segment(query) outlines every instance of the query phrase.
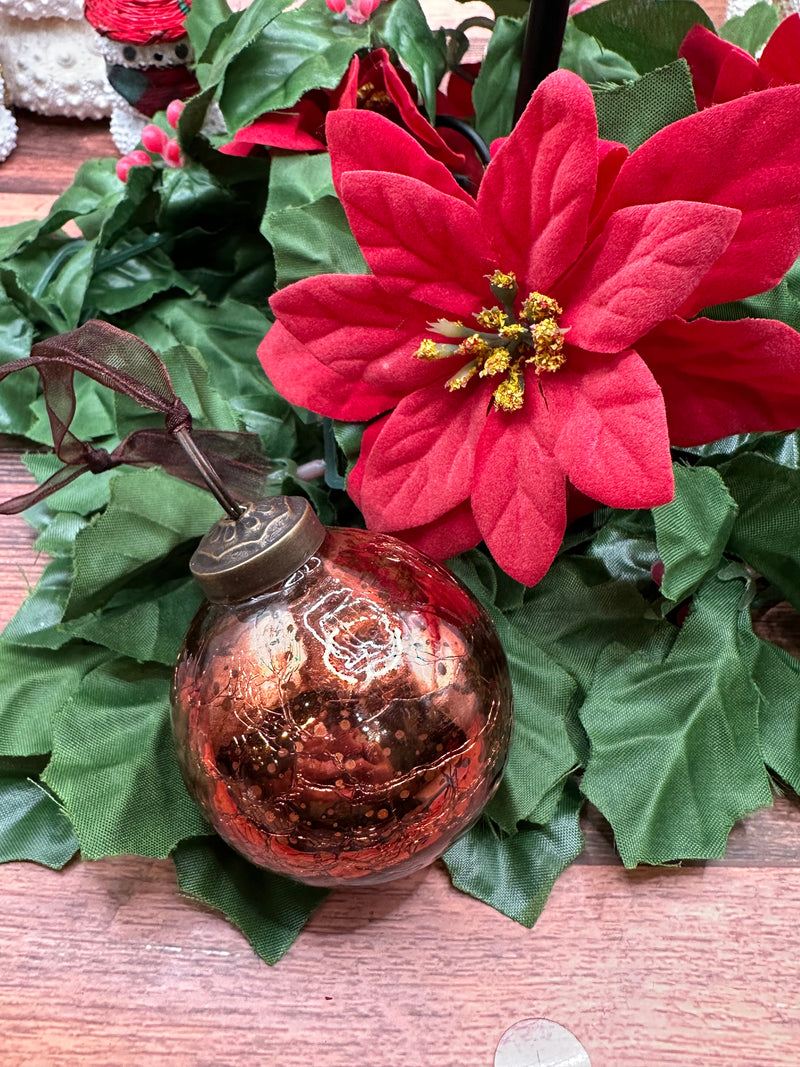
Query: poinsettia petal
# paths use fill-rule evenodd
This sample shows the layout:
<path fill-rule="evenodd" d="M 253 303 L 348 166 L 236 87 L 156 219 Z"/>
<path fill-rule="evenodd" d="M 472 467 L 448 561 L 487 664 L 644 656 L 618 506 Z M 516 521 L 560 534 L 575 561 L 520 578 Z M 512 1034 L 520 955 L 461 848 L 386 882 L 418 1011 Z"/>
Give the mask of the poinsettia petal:
<path fill-rule="evenodd" d="M 631 508 L 656 506 L 670 501 L 674 490 L 668 431 L 663 399 L 657 383 L 645 364 L 634 351 L 627 351 L 600 361 L 587 353 L 570 351 L 565 369 L 542 384 L 552 417 L 561 425 L 554 454 L 573 485 L 583 493 L 613 507 Z"/>
<path fill-rule="evenodd" d="M 762 72 L 772 85 L 800 83 L 800 14 L 794 13 L 786 18 L 780 23 L 767 42 L 758 63 Z"/>
<path fill-rule="evenodd" d="M 800 429 L 800 335 L 782 322 L 756 319 L 722 322 L 700 318 L 688 323 L 674 317 L 637 343 L 637 349 L 659 383 L 664 397 L 671 438 L 675 444 L 687 446 L 706 443 L 729 435 L 748 432 Z"/>
<path fill-rule="evenodd" d="M 737 50 L 729 55 L 723 64 L 716 85 L 713 103 L 717 104 L 734 100 L 748 93 L 761 91 L 769 87 L 768 81 L 758 66 L 748 54 Z"/>
<path fill-rule="evenodd" d="M 691 28 L 680 47 L 678 55 L 687 61 L 692 75 L 693 85 L 698 108 L 707 108 L 716 100 L 715 92 L 721 69 L 730 56 L 735 53 L 741 53 L 758 74 L 758 66 L 755 60 L 741 49 L 719 37 L 717 34 L 698 24 Z M 736 92 L 735 96 L 742 95 Z"/>
<path fill-rule="evenodd" d="M 509 575 L 526 585 L 533 585 L 543 577 L 553 560 L 563 539 L 566 522 L 566 493 L 564 472 L 547 445 L 551 419 L 537 390 L 529 388 L 522 410 L 511 413 L 493 411 L 482 434 L 476 459 L 472 496 L 473 513 L 485 542 L 495 560 Z"/>
<path fill-rule="evenodd" d="M 249 126 L 236 132 L 233 144 L 260 145 L 295 151 L 317 151 L 326 147 L 323 138 L 325 121 L 322 111 L 313 103 L 301 100 L 295 108 L 284 111 L 277 111 L 261 117 Z"/>
<path fill-rule="evenodd" d="M 384 116 L 374 112 L 351 109 L 332 112 L 327 117 L 326 131 L 335 188 L 341 196 L 341 174 L 351 171 L 383 171 L 400 174 L 415 178 L 446 194 L 451 195 L 467 203 L 472 203 L 471 197 L 459 187 L 452 174 L 441 162 L 432 158 L 414 138 Z"/>
<path fill-rule="evenodd" d="M 469 501 L 466 501 L 434 521 L 423 526 L 394 531 L 396 536 L 436 560 L 444 561 L 477 546 L 481 540 L 481 535 L 473 516 Z"/>
<path fill-rule="evenodd" d="M 598 148 L 598 165 L 597 182 L 594 202 L 591 213 L 592 219 L 596 216 L 607 198 L 610 192 L 622 166 L 630 154 L 628 148 L 622 144 L 610 141 L 600 140 Z"/>
<path fill-rule="evenodd" d="M 450 392 L 440 383 L 412 393 L 400 401 L 385 423 L 365 464 L 360 492 L 362 512 L 368 525 L 376 529 L 390 531 L 424 525 L 434 521 L 462 503 L 469 496 L 477 443 L 484 426 L 491 388 L 487 382 L 473 382 L 463 391 Z"/>
<path fill-rule="evenodd" d="M 485 174 L 478 195 L 478 205 L 501 261 L 497 265 L 504 271 L 513 270 L 529 289 L 546 291 L 574 261 L 585 242 L 590 211 L 594 200 L 598 160 L 597 124 L 592 94 L 586 82 L 572 73 L 561 69 L 548 77 L 539 85 L 515 128 L 495 154 Z"/>
<path fill-rule="evenodd" d="M 674 201 L 624 208 L 611 215 L 600 235 L 589 247 L 574 268 L 555 291 L 565 310 L 561 325 L 570 328 L 568 343 L 593 351 L 617 352 L 631 346 L 637 339 L 675 311 L 692 292 L 729 243 L 739 224 L 739 211 L 710 204 Z"/>
<path fill-rule="evenodd" d="M 280 322 L 275 322 L 258 349 L 258 357 L 265 372 L 276 389 L 291 403 L 333 418 L 355 421 L 368 420 L 385 411 L 396 403 L 397 398 L 371 387 L 360 381 L 350 381 L 332 371 L 314 358 L 308 348 L 300 343 Z"/>
<path fill-rule="evenodd" d="M 430 523 L 408 529 L 393 529 L 391 533 L 438 560 L 445 560 L 476 546 L 482 538 L 473 517 L 470 502 L 466 500 Z M 362 506 L 362 486 L 365 466 L 377 439 L 389 416 L 385 416 L 368 425 L 362 437 L 359 458 L 348 477 L 347 492 L 358 508 Z"/>
<path fill-rule="evenodd" d="M 787 86 L 749 95 L 705 110 L 664 127 L 635 151 L 623 166 L 602 214 L 630 205 L 675 200 L 693 200 L 741 209 L 742 222 L 728 247 L 681 312 L 692 315 L 705 306 L 763 292 L 777 284 L 800 253 L 800 86 Z"/>
<path fill-rule="evenodd" d="M 373 275 L 317 275 L 280 290 L 271 299 L 272 309 L 290 332 L 309 349 L 313 357 L 348 381 L 362 381 L 365 385 L 398 397 L 440 378 L 446 378 L 457 369 L 443 370 L 440 361 L 428 362 L 413 358 L 422 338 L 431 334 L 426 324 L 437 314 L 436 309 L 384 289 Z"/>
<path fill-rule="evenodd" d="M 413 178 L 381 172 L 348 172 L 341 177 L 341 196 L 351 228 L 370 268 L 383 284 L 401 294 L 429 304 L 453 315 L 466 316 L 478 310 L 491 296 L 485 276 L 496 269 L 476 209 Z"/>
<path fill-rule="evenodd" d="M 389 62 L 388 55 L 384 50 L 379 50 L 386 57 L 381 67 L 387 91 L 398 110 L 402 121 L 413 136 L 422 144 L 427 147 L 429 153 L 449 168 L 457 170 L 463 166 L 464 156 L 453 151 L 446 145 L 437 131 L 420 112 L 416 103 L 412 98 L 395 67 Z"/>

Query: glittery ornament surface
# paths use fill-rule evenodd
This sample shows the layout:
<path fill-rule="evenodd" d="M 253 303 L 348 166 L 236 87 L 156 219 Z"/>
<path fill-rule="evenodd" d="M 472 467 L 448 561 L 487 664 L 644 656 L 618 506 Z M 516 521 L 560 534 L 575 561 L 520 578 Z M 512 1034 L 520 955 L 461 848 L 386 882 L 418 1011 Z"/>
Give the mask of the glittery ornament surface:
<path fill-rule="evenodd" d="M 193 623 L 176 669 L 173 691 L 173 720 L 180 761 L 187 784 L 220 834 L 254 863 L 314 885 L 377 883 L 407 874 L 433 861 L 473 822 L 497 785 L 506 757 L 511 728 L 511 690 L 504 654 L 489 618 L 473 598 L 446 570 L 391 537 L 352 530 L 329 530 L 321 550 L 279 588 L 233 608 L 205 603 Z"/>

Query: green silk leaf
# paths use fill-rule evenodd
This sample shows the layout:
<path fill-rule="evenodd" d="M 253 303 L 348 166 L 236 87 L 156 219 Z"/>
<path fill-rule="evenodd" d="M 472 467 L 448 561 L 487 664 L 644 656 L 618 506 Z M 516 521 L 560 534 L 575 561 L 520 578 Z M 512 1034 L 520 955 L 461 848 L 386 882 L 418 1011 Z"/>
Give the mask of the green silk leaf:
<path fill-rule="evenodd" d="M 770 784 L 761 755 L 758 728 L 759 694 L 752 680 L 739 635 L 740 582 L 709 579 L 699 590 L 688 618 L 667 657 L 630 654 L 616 646 L 610 647 L 598 665 L 597 678 L 579 712 L 592 749 L 582 781 L 582 790 L 613 826 L 617 848 L 626 867 L 664 863 L 679 859 L 720 857 L 724 853 L 727 837 L 734 822 L 755 809 L 771 804 Z"/>
<path fill-rule="evenodd" d="M 576 681 L 520 629 L 514 626 L 495 605 L 493 592 L 483 584 L 479 570 L 481 553 L 473 552 L 450 561 L 450 568 L 473 592 L 492 616 L 507 658 L 513 686 L 515 723 L 507 765 L 499 788 L 486 811 L 506 833 L 513 833 L 521 821 L 544 823 L 551 817 L 567 776 L 580 762 L 579 754 L 572 739 L 570 725 L 577 688 Z"/>
<path fill-rule="evenodd" d="M 80 844 L 83 856 L 90 859 L 126 854 L 165 858 L 182 839 L 211 831 L 185 789 L 177 764 L 171 733 L 169 695 L 171 671 L 166 667 L 114 657 L 84 675 L 71 698 L 58 711 L 53 720 L 52 756 L 42 778 L 61 799 Z"/>
<path fill-rule="evenodd" d="M 421 95 L 424 107 L 431 120 L 436 114 L 436 93 L 446 69 L 446 38 L 443 30 L 431 30 L 419 0 L 394 0 L 379 6 L 368 22 L 371 48 L 387 46 L 395 51 L 402 59 L 403 66 L 408 70 Z"/>
<path fill-rule="evenodd" d="M 180 650 L 184 636 L 202 601 L 202 592 L 192 577 L 157 583 L 155 589 L 126 588 L 117 593 L 100 612 L 84 616 L 64 625 L 63 629 L 67 635 L 101 645 L 123 656 L 143 662 L 152 661 L 172 668 Z"/>
<path fill-rule="evenodd" d="M 0 387 L 0 434 L 27 435 L 33 421 L 31 406 L 38 392 L 38 375 L 32 370 L 26 373 L 16 373 L 5 379 Z M 33 339 L 33 328 L 31 322 L 20 312 L 0 284 L 0 365 L 25 357 L 29 354 Z"/>
<path fill-rule="evenodd" d="M 595 90 L 594 95 L 600 136 L 605 139 L 622 142 L 632 151 L 664 127 L 697 112 L 692 80 L 688 65 L 682 58 L 668 65 L 647 73 L 637 80 L 620 86 Z"/>
<path fill-rule="evenodd" d="M 123 240 L 116 243 L 113 255 L 106 257 L 104 264 L 99 258 L 85 295 L 86 306 L 107 317 L 145 303 L 156 294 L 175 288 L 190 292 L 191 286 L 174 265 L 167 253 L 158 245 L 162 240 L 158 234 L 154 239 L 135 229 Z"/>
<path fill-rule="evenodd" d="M 180 891 L 219 911 L 242 932 L 258 955 L 270 965 L 278 962 L 294 942 L 313 912 L 328 894 L 327 890 L 295 883 L 270 872 L 253 866 L 231 849 L 217 836 L 182 841 L 175 849 L 173 855 Z"/>
<path fill-rule="evenodd" d="M 552 657 L 578 684 L 579 700 L 591 688 L 598 660 L 608 644 L 615 642 L 632 651 L 655 644 L 667 648 L 677 633 L 672 625 L 659 618 L 653 608 L 632 583 L 610 580 L 601 561 L 563 555 L 558 558 L 544 579 L 530 591 L 522 607 L 507 614 L 512 624 Z"/>
<path fill-rule="evenodd" d="M 796 609 L 800 609 L 800 543 L 796 530 L 797 518 L 800 513 L 800 471 L 782 466 L 754 453 L 743 453 L 719 468 L 731 495 L 738 505 L 739 511 L 731 533 L 728 550 L 740 557 L 779 588 Z"/>
<path fill-rule="evenodd" d="M 66 557 L 58 557 L 50 562 L 43 571 L 34 589 L 28 596 L 3 632 L 3 640 L 20 645 L 54 650 L 61 647 L 70 640 L 70 633 L 60 628 L 73 579 L 72 561 Z"/>
<path fill-rule="evenodd" d="M 57 650 L 20 647 L 0 639 L 0 756 L 23 757 L 50 753 L 52 746 L 52 724 L 59 711 L 74 695 L 86 674 L 109 657 L 108 650 L 72 644 Z"/>
<path fill-rule="evenodd" d="M 642 591 L 652 589 L 652 568 L 658 557 L 656 546 L 652 510 L 638 510 L 632 511 L 609 509 L 608 517 L 600 523 L 583 550 L 588 558 L 600 560 L 611 578 L 626 582 L 633 582 Z"/>
<path fill-rule="evenodd" d="M 201 58 L 203 62 L 198 67 L 197 73 L 201 88 L 217 86 L 226 78 L 229 66 L 236 57 L 252 44 L 281 13 L 285 8 L 284 0 L 254 0 L 245 11 L 234 13 L 210 36 Z M 261 73 L 260 68 L 254 66 L 253 70 Z M 213 55 L 208 54 L 213 43 Z"/>
<path fill-rule="evenodd" d="M 800 662 L 783 649 L 752 635 L 752 677 L 760 695 L 759 726 L 762 756 L 768 767 L 796 791 L 800 793 Z"/>
<path fill-rule="evenodd" d="M 301 279 L 323 273 L 367 274 L 366 263 L 351 231 L 342 205 L 335 196 L 326 196 L 310 204 L 287 208 L 279 212 L 266 214 L 261 228 L 272 245 L 275 257 L 277 287 L 281 288 Z"/>
<path fill-rule="evenodd" d="M 178 547 L 203 536 L 220 517 L 220 507 L 210 494 L 192 485 L 173 478 L 155 469 L 120 472 L 112 481 L 110 502 L 104 513 L 77 534 L 74 551 L 74 577 L 64 617 L 70 619 L 92 611 L 106 603 L 118 589 L 138 578 L 154 563 L 163 562 Z M 176 563 L 176 577 L 185 571 L 186 559 Z"/>
<path fill-rule="evenodd" d="M 675 495 L 670 503 L 653 509 L 658 554 L 665 567 L 661 587 L 664 596 L 673 601 L 681 601 L 700 585 L 704 578 L 718 567 L 736 517 L 737 505 L 730 495 L 720 474 L 714 469 L 706 466 L 689 467 L 675 464 Z"/>
<path fill-rule="evenodd" d="M 592 35 L 605 46 L 625 58 L 642 74 L 671 63 L 677 58 L 680 45 L 693 25 L 699 24 L 714 32 L 714 24 L 701 6 L 691 0 L 607 0 L 602 4 L 574 15 L 574 23 L 582 32 Z"/>
<path fill-rule="evenodd" d="M 626 59 L 604 46 L 590 34 L 581 32 L 570 18 L 567 23 L 562 50 L 558 65 L 577 74 L 593 87 L 610 84 L 617 84 L 637 79 L 639 76 L 637 71 Z"/>
<path fill-rule="evenodd" d="M 203 0 L 203 2 L 193 5 L 184 19 L 184 27 L 190 39 L 195 56 L 198 60 L 202 59 L 205 50 L 215 30 L 222 26 L 232 15 L 231 9 L 224 0 Z M 232 19 L 233 25 L 239 19 Z"/>
<path fill-rule="evenodd" d="M 266 209 L 267 213 L 276 213 L 286 208 L 303 206 L 330 195 L 335 195 L 332 176 L 330 157 L 327 153 L 299 153 L 277 155 L 271 162 L 267 203 Z"/>
<path fill-rule="evenodd" d="M 340 83 L 357 49 L 369 46 L 369 24 L 358 25 L 350 23 L 344 15 L 336 16 L 327 7 L 324 0 L 306 0 L 300 8 L 285 11 L 272 21 L 244 52 L 232 59 L 226 73 L 220 100 L 220 106 L 231 134 L 248 125 L 263 113 L 294 105 L 306 91 L 318 88 L 333 89 Z"/>
<path fill-rule="evenodd" d="M 778 9 L 764 0 L 760 0 L 741 15 L 728 19 L 719 30 L 720 37 L 756 56 L 779 24 L 780 16 Z"/>
<path fill-rule="evenodd" d="M 442 857 L 455 887 L 488 904 L 503 914 L 528 927 L 532 927 L 543 910 L 556 879 L 581 852 L 584 844 L 579 822 L 582 799 L 574 787 L 569 786 L 565 791 L 552 817 L 546 826 L 523 824 L 516 834 L 507 837 L 498 833 L 485 816 Z"/>
<path fill-rule="evenodd" d="M 68 819 L 52 794 L 32 778 L 10 774 L 0 768 L 0 863 L 24 860 L 38 863 L 59 871 L 77 852 L 79 845 Z"/>
<path fill-rule="evenodd" d="M 500 16 L 497 20 L 477 78 L 473 87 L 472 97 L 475 110 L 475 125 L 477 131 L 487 144 L 496 138 L 508 135 L 513 127 L 514 111 L 522 59 L 525 30 L 525 21 Z"/>

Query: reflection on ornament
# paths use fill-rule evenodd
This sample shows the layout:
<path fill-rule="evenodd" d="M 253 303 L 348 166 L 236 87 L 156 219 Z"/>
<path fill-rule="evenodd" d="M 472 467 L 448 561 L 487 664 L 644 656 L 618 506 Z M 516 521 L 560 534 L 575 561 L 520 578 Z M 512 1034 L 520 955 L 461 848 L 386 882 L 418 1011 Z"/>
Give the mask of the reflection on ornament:
<path fill-rule="evenodd" d="M 497 785 L 505 761 L 511 730 L 510 678 L 500 643 L 486 612 L 448 571 L 391 537 L 354 530 L 328 530 L 322 545 L 294 572 L 254 598 L 232 603 L 205 603 L 193 623 L 177 665 L 173 689 L 173 721 L 180 762 L 188 786 L 222 837 L 256 864 L 314 885 L 377 883 L 404 875 L 433 861 L 474 821 Z"/>

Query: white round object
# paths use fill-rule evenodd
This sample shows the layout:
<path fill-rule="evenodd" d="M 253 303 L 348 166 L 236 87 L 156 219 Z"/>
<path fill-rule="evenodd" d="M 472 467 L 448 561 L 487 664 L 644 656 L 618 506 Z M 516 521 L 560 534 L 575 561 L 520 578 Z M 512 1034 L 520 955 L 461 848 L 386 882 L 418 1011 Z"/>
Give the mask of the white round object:
<path fill-rule="evenodd" d="M 0 22 L 3 15 L 19 19 L 36 19 L 55 18 L 67 20 L 83 20 L 83 0 L 0 0 Z"/>
<path fill-rule="evenodd" d="M 546 1019 L 525 1019 L 515 1024 L 504 1033 L 496 1049 L 494 1067 L 592 1067 L 585 1049 L 575 1036 L 563 1026 Z"/>
<path fill-rule="evenodd" d="M 44 115 L 99 119 L 109 115 L 114 94 L 107 82 L 104 62 L 100 54 L 98 36 L 85 20 L 67 21 L 57 18 L 19 19 L 8 15 L 0 8 L 0 62 L 11 103 Z"/>

